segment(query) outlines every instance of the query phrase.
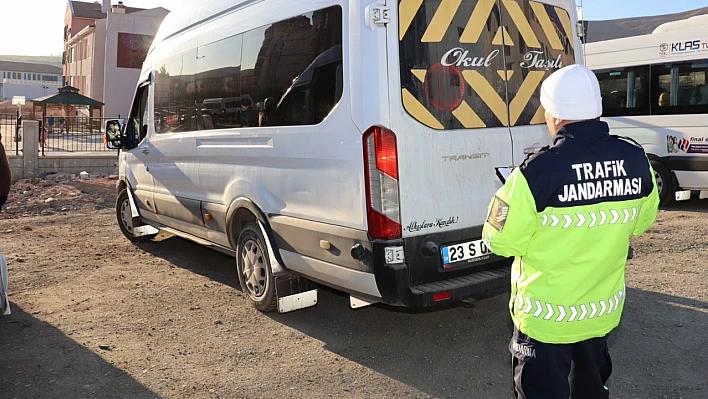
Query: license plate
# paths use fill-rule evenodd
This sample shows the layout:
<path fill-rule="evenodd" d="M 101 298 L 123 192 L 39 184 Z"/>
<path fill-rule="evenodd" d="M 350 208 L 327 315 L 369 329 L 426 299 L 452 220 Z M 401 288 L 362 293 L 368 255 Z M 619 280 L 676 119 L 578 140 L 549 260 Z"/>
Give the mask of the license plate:
<path fill-rule="evenodd" d="M 472 263 L 491 258 L 492 252 L 481 239 L 474 241 L 448 246 L 442 248 L 442 255 L 444 267 L 447 269 L 460 262 Z"/>

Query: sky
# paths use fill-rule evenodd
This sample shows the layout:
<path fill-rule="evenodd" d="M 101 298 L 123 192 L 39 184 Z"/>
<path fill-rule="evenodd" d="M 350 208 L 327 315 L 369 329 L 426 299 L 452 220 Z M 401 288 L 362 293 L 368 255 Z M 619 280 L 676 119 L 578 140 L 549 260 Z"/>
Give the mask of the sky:
<path fill-rule="evenodd" d="M 0 55 L 60 55 L 63 50 L 63 23 L 67 0 L 0 0 Z M 585 20 L 600 20 L 673 13 L 685 11 L 707 6 L 708 0 L 575 0 L 579 6 L 582 2 Z M 124 0 L 125 5 L 133 7 L 150 8 L 161 6 L 169 10 L 180 0 Z"/>
<path fill-rule="evenodd" d="M 67 5 L 67 0 L 0 0 L 0 55 L 60 55 L 63 51 L 63 37 L 64 17 Z M 170 10 L 174 4 L 181 2 L 174 0 L 123 0 L 125 5 L 131 7 L 146 8 L 163 7 Z M 117 4 L 117 0 L 112 0 L 112 4 Z M 94 0 L 83 0 L 87 2 L 94 2 Z M 16 36 L 14 32 L 23 32 Z M 21 40 L 13 40 L 17 36 Z"/>
<path fill-rule="evenodd" d="M 708 6 L 708 0 L 601 0 L 576 0 L 577 6 L 583 5 L 584 17 L 587 20 L 602 20 L 632 17 L 657 15 L 674 13 L 692 10 Z"/>

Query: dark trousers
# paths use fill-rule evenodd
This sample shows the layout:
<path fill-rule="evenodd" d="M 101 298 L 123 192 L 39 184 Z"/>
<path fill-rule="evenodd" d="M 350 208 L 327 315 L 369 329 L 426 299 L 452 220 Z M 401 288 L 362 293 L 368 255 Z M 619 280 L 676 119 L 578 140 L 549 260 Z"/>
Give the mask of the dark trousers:
<path fill-rule="evenodd" d="M 515 329 L 509 348 L 512 353 L 514 389 L 516 399 L 609 399 L 609 391 L 604 387 L 612 372 L 612 365 L 607 346 L 608 337 L 595 338 L 573 344 L 546 344 L 535 340 Z"/>

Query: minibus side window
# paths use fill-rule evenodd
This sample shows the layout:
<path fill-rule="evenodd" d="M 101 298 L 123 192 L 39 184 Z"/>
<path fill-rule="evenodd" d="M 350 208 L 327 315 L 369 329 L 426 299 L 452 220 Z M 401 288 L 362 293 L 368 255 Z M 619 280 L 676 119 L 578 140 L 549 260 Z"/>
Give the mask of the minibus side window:
<path fill-rule="evenodd" d="M 195 86 L 200 130 L 222 129 L 238 127 L 311 125 L 322 122 L 341 98 L 343 76 L 341 67 L 343 58 L 342 45 L 343 30 L 341 6 L 333 6 L 254 29 L 238 35 L 200 46 L 198 50 Z M 224 106 L 216 108 L 203 106 L 220 100 Z M 229 105 L 239 105 L 235 109 Z"/>
<path fill-rule="evenodd" d="M 184 132 L 197 130 L 197 107 L 195 101 L 196 92 L 194 78 L 196 66 L 196 49 L 168 59 L 164 62 L 158 64 L 155 70 L 155 104 L 156 130 L 158 134 Z"/>
<path fill-rule="evenodd" d="M 310 91 L 305 88 L 299 87 L 301 88 L 295 88 L 287 93 L 280 105 L 277 108 L 280 115 L 281 124 L 290 126 L 307 124 L 308 106 L 308 92 Z"/>
<path fill-rule="evenodd" d="M 603 116 L 607 117 L 624 116 L 632 116 L 649 115 L 650 110 L 649 103 L 649 66 L 641 66 L 637 67 L 620 68 L 596 71 L 595 72 L 600 84 L 603 106 Z"/>
<path fill-rule="evenodd" d="M 140 103 L 140 119 L 139 142 L 143 140 L 147 136 L 148 132 L 149 114 L 148 102 L 149 98 L 149 93 L 150 85 L 146 85 L 144 88 L 142 97 Z"/>
<path fill-rule="evenodd" d="M 237 35 L 199 47 L 197 51 L 197 71 L 195 79 L 197 118 L 199 130 L 223 129 L 236 127 L 240 127 L 241 91 L 241 51 L 243 39 L 243 35 Z"/>
<path fill-rule="evenodd" d="M 652 65 L 651 69 L 652 81 L 651 110 L 652 114 L 660 115 L 683 114 L 708 114 L 708 88 L 706 84 L 708 79 L 708 60 L 693 61 Z"/>
<path fill-rule="evenodd" d="M 136 96 L 133 102 L 133 106 L 128 120 L 125 135 L 126 142 L 124 144 L 125 148 L 130 149 L 137 147 L 140 142 L 147 135 L 148 113 L 149 85 L 142 85 L 136 92 Z"/>

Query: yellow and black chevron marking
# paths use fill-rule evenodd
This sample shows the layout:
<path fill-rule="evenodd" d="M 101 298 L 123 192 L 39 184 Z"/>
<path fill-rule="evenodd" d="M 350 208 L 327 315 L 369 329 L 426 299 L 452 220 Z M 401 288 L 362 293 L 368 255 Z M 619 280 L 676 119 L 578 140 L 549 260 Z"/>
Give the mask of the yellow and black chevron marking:
<path fill-rule="evenodd" d="M 545 123 L 544 111 L 540 104 L 539 93 L 541 82 L 557 68 L 574 63 L 574 47 L 571 18 L 566 10 L 530 0 L 399 0 L 399 31 L 403 106 L 415 119 L 434 129 L 452 129 L 515 126 Z M 448 88 L 446 75 L 430 79 L 431 67 L 443 61 L 455 66 L 460 72 L 450 72 Z M 465 93 L 462 99 L 453 98 L 456 109 L 442 109 L 434 99 L 447 96 L 458 96 L 461 91 Z M 456 79 L 458 73 L 464 79 Z M 464 90 L 458 85 L 465 85 Z"/>

